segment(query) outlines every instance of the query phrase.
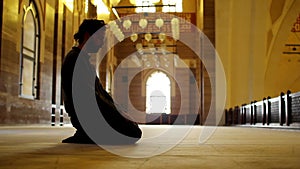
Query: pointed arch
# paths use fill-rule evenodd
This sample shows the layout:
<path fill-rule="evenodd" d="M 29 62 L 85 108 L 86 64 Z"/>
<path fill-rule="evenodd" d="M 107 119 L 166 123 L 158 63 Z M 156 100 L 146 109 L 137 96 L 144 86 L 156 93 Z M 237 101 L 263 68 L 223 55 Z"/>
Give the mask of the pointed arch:
<path fill-rule="evenodd" d="M 171 81 L 167 74 L 161 71 L 155 71 L 149 75 L 146 81 L 146 113 L 163 113 L 170 114 L 171 112 Z"/>
<path fill-rule="evenodd" d="M 286 2 L 286 8 L 285 6 L 286 11 L 282 12 L 281 17 L 283 18 L 279 21 L 279 26 L 276 26 L 276 33 L 272 39 L 270 45 L 268 49 L 267 60 L 264 77 L 265 78 L 264 89 L 264 95 L 276 95 L 278 91 L 284 91 L 288 89 L 298 91 L 299 87 L 293 85 L 298 77 L 295 73 L 291 75 L 290 72 L 291 68 L 297 69 L 297 66 L 292 66 L 286 67 L 286 64 L 281 63 L 281 57 L 277 57 L 282 55 L 283 51 L 283 47 L 287 40 L 287 38 L 291 32 L 292 27 L 295 22 L 295 20 L 299 15 L 299 11 L 300 1 L 291 1 L 290 3 Z M 284 83 L 281 82 L 284 81 Z"/>
<path fill-rule="evenodd" d="M 40 41 L 40 22 L 38 12 L 34 1 L 30 1 L 23 6 L 24 13 L 23 11 L 22 22 L 21 40 L 20 49 L 20 65 L 19 70 L 20 74 L 19 83 L 19 95 L 26 98 L 33 99 L 38 99 L 39 95 L 39 71 Z"/>

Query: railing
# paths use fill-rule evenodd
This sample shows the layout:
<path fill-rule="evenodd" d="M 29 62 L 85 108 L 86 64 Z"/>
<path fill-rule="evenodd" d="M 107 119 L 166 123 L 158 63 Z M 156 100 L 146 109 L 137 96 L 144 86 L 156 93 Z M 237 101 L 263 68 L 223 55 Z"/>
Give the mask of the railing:
<path fill-rule="evenodd" d="M 300 92 L 296 93 L 292 93 L 288 90 L 287 93 L 281 93 L 278 97 L 270 98 L 272 97 L 265 98 L 260 101 L 254 101 L 249 104 L 245 104 L 231 108 L 225 110 L 225 121 L 227 126 L 236 125 L 252 126 L 263 127 L 279 127 L 296 128 L 300 128 Z"/>

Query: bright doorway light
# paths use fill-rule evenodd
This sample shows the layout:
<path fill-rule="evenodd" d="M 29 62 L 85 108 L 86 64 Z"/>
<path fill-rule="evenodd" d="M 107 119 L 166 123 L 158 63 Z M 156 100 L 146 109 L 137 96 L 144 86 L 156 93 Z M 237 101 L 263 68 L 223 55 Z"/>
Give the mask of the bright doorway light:
<path fill-rule="evenodd" d="M 155 71 L 157 72 L 152 73 L 147 80 L 146 85 L 146 113 L 150 114 L 151 113 L 163 113 L 170 114 L 171 112 L 171 108 L 170 110 L 171 104 L 171 86 L 169 77 L 164 73 L 160 71 Z"/>

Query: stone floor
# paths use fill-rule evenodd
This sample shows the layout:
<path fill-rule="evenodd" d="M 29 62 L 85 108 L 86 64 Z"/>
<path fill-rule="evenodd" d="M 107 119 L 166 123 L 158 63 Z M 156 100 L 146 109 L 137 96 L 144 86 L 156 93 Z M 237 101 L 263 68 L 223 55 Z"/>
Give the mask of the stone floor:
<path fill-rule="evenodd" d="M 207 128 L 199 126 L 195 127 L 187 126 L 192 130 L 182 130 L 182 126 L 176 128 L 176 126 L 153 126 L 141 126 L 144 134 L 142 139 L 135 145 L 103 147 L 103 146 L 80 144 L 66 144 L 60 143 L 61 140 L 73 134 L 74 130 L 70 127 L 45 127 L 41 126 L 23 127 L 0 127 L 0 168 L 21 169 L 74 169 L 78 168 L 83 169 L 145 169 L 163 169 L 167 168 L 172 169 L 186 169 L 195 168 L 212 169 L 223 168 L 230 169 L 234 168 L 249 169 L 257 168 L 270 169 L 300 169 L 300 130 L 282 130 L 255 128 L 227 127 Z M 182 136 L 186 136 L 180 142 L 174 141 Z M 199 142 L 200 138 L 206 138 L 206 142 Z M 177 132 L 171 132 L 171 128 L 175 128 Z M 110 150 L 119 150 L 115 152 Z"/>

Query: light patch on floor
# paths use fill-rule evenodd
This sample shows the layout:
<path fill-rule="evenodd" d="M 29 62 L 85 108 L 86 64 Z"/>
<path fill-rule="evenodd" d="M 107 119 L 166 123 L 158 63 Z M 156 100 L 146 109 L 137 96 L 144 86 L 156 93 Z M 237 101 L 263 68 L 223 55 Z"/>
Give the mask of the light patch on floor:
<path fill-rule="evenodd" d="M 73 134 L 75 130 L 71 127 L 52 127 L 38 126 L 26 127 L 19 126 L 15 127 L 0 127 L 0 168 L 33 169 L 37 168 L 50 169 L 74 169 L 79 168 L 92 169 L 105 168 L 109 169 L 120 168 L 140 169 L 167 168 L 171 169 L 210 168 L 234 168 L 251 169 L 255 168 L 300 169 L 300 134 L 299 130 L 281 130 L 254 128 L 222 127 L 217 127 L 208 140 L 204 143 L 199 143 L 199 137 L 205 128 L 200 126 L 190 126 L 187 134 L 178 144 L 167 151 L 161 154 L 147 158 L 132 158 L 124 157 L 111 153 L 96 145 L 76 144 L 62 144 L 61 140 Z M 169 131 L 173 126 L 142 125 L 143 135 L 143 139 L 135 145 L 121 146 L 117 147 L 125 153 L 135 151 L 143 155 L 147 151 L 158 151 L 173 143 L 172 139 L 177 137 L 175 132 L 157 145 L 152 142 L 146 142 L 147 138 L 155 137 Z M 184 126 L 176 126 L 181 129 Z"/>

